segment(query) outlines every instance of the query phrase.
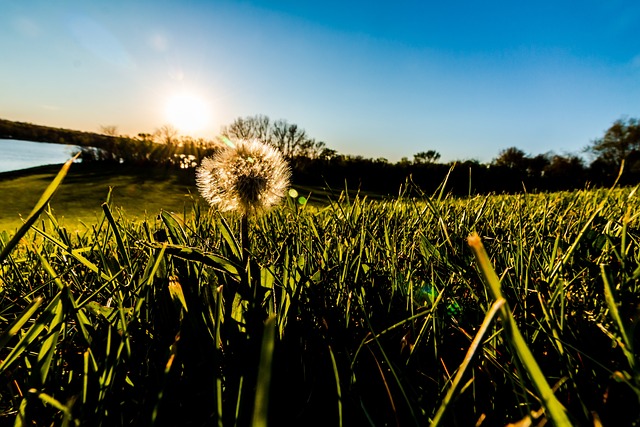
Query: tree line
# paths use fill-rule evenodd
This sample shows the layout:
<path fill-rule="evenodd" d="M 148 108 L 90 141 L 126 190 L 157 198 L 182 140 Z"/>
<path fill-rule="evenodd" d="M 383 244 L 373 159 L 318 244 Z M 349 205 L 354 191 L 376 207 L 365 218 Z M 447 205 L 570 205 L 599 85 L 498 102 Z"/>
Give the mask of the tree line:
<path fill-rule="evenodd" d="M 293 168 L 294 182 L 315 186 L 328 186 L 332 188 L 357 188 L 378 193 L 392 194 L 408 181 L 426 192 L 434 192 L 446 179 L 446 191 L 459 195 L 493 192 L 558 191 L 611 185 L 617 178 L 621 165 L 625 164 L 624 172 L 619 182 L 624 185 L 634 184 L 640 181 L 640 122 L 633 118 L 622 118 L 614 122 L 604 135 L 591 141 L 583 153 L 592 159 L 588 163 L 584 157 L 577 154 L 558 154 L 553 152 L 531 155 L 516 147 L 510 147 L 500 151 L 496 158 L 485 164 L 472 160 L 438 163 L 441 156 L 436 150 L 427 150 L 416 153 L 411 160 L 404 158 L 394 164 L 383 158 L 373 159 L 360 156 L 343 155 L 308 137 L 305 131 L 284 121 L 271 122 L 268 117 L 259 115 L 236 119 L 233 123 L 223 129 L 223 135 L 231 137 L 256 138 L 278 147 L 289 160 Z"/>
<path fill-rule="evenodd" d="M 83 163 L 91 163 L 98 162 L 110 164 L 125 164 L 139 166 L 159 166 L 184 168 L 192 168 L 203 158 L 213 153 L 219 146 L 219 142 L 193 138 L 179 135 L 176 129 L 168 125 L 163 126 L 151 133 L 140 133 L 133 137 L 119 134 L 116 126 L 110 125 L 100 127 L 100 132 L 86 132 L 68 129 L 51 127 L 0 119 L 0 138 L 73 145 L 77 146 Z"/>
<path fill-rule="evenodd" d="M 117 126 L 102 126 L 99 133 L 86 132 L 42 126 L 0 119 L 0 138 L 59 143 L 76 145 L 82 154 L 82 161 L 176 168 L 192 173 L 201 160 L 221 147 L 221 137 L 258 139 L 279 149 L 291 164 L 294 181 L 297 185 L 326 186 L 336 189 L 349 188 L 384 194 L 393 194 L 408 181 L 427 193 L 435 191 L 446 181 L 446 191 L 458 195 L 494 192 L 554 191 L 611 185 L 617 177 L 621 164 L 626 164 L 620 181 L 623 186 L 640 182 L 640 121 L 634 118 L 622 118 L 615 121 L 602 137 L 594 139 L 583 151 L 592 159 L 588 163 L 581 155 L 548 153 L 531 155 L 516 147 L 503 149 L 489 164 L 473 160 L 439 163 L 440 153 L 434 150 L 427 150 L 416 153 L 412 160 L 404 158 L 394 164 L 383 158 L 374 159 L 341 154 L 313 138 L 301 127 L 283 120 L 272 121 L 268 116 L 258 115 L 238 118 L 222 129 L 220 138 L 209 140 L 182 136 L 171 126 L 163 126 L 152 133 L 140 133 L 134 137 L 118 134 Z"/>

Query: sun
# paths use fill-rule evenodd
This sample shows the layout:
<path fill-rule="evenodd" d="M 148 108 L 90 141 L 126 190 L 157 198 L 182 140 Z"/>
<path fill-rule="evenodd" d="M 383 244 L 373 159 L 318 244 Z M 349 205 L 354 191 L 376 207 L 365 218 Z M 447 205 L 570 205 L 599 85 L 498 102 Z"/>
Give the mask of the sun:
<path fill-rule="evenodd" d="M 212 122 L 210 107 L 201 97 L 190 94 L 182 93 L 184 94 L 176 94 L 167 100 L 165 112 L 169 122 L 180 131 L 187 133 L 200 131 Z"/>

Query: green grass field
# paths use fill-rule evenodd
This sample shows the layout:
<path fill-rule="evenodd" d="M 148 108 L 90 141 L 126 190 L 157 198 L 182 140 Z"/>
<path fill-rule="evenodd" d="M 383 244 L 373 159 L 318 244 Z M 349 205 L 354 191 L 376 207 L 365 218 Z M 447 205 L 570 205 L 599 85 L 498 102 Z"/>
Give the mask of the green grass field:
<path fill-rule="evenodd" d="M 113 206 L 124 210 L 128 215 L 142 219 L 158 214 L 162 209 L 177 212 L 182 212 L 193 204 L 193 200 L 199 198 L 194 182 L 187 182 L 174 172 L 161 169 L 149 169 L 141 170 L 129 167 L 100 167 L 76 164 L 71 168 L 60 189 L 51 202 L 51 208 L 60 222 L 68 227 L 76 229 L 94 223 L 102 213 L 101 205 L 106 201 L 111 188 Z M 48 166 L 17 172 L 0 174 L 0 230 L 16 230 L 22 223 L 22 219 L 27 216 L 44 190 L 58 172 L 61 166 Z"/>
<path fill-rule="evenodd" d="M 21 240 L 11 239 L 14 231 L 2 233 L 0 314 L 0 418 L 4 424 L 125 425 L 483 425 L 635 425 L 640 419 L 639 321 L 640 317 L 640 200 L 635 188 L 456 199 L 437 194 L 384 200 L 347 196 L 321 206 L 298 205 L 291 200 L 264 216 L 249 219 L 249 257 L 242 254 L 239 217 L 214 213 L 185 195 L 194 189 L 169 176 L 140 180 L 140 176 L 74 175 L 73 167 L 51 202 L 55 214 L 43 213 Z M 26 216 L 56 173 L 21 177 L 0 182 L 1 195 Z M 57 217 L 82 218 L 88 226 L 78 228 L 61 225 Z M 110 186 L 114 186 L 113 205 L 102 207 Z"/>

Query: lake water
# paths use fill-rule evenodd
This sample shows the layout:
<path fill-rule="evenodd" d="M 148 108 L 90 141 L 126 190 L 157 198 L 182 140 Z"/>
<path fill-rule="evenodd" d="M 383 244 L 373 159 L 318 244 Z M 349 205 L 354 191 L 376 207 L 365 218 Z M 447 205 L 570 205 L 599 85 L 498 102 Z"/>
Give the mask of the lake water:
<path fill-rule="evenodd" d="M 61 164 L 72 158 L 72 152 L 78 148 L 72 145 L 45 143 L 16 140 L 12 140 L 0 139 L 0 172 L 4 172 L 17 170 L 51 164 Z"/>

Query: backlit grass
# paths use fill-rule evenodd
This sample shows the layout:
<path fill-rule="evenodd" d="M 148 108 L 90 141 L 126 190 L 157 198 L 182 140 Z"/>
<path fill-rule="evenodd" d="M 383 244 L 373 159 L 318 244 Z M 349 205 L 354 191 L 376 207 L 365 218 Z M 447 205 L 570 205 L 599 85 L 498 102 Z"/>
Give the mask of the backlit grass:
<path fill-rule="evenodd" d="M 532 195 L 480 196 L 461 199 L 425 195 L 384 201 L 345 196 L 324 207 L 312 209 L 289 200 L 287 204 L 249 222 L 252 263 L 243 265 L 238 217 L 210 212 L 196 202 L 184 217 L 167 212 L 142 220 L 107 204 L 90 227 L 72 232 L 45 211 L 15 247 L 4 233 L 0 301 L 0 376 L 0 419 L 24 424 L 149 425 L 501 425 L 528 419 L 535 425 L 544 421 L 558 425 L 631 425 L 639 419 L 640 377 L 637 352 L 640 293 L 639 199 L 635 188 Z M 53 202 L 67 191 L 62 185 Z"/>

